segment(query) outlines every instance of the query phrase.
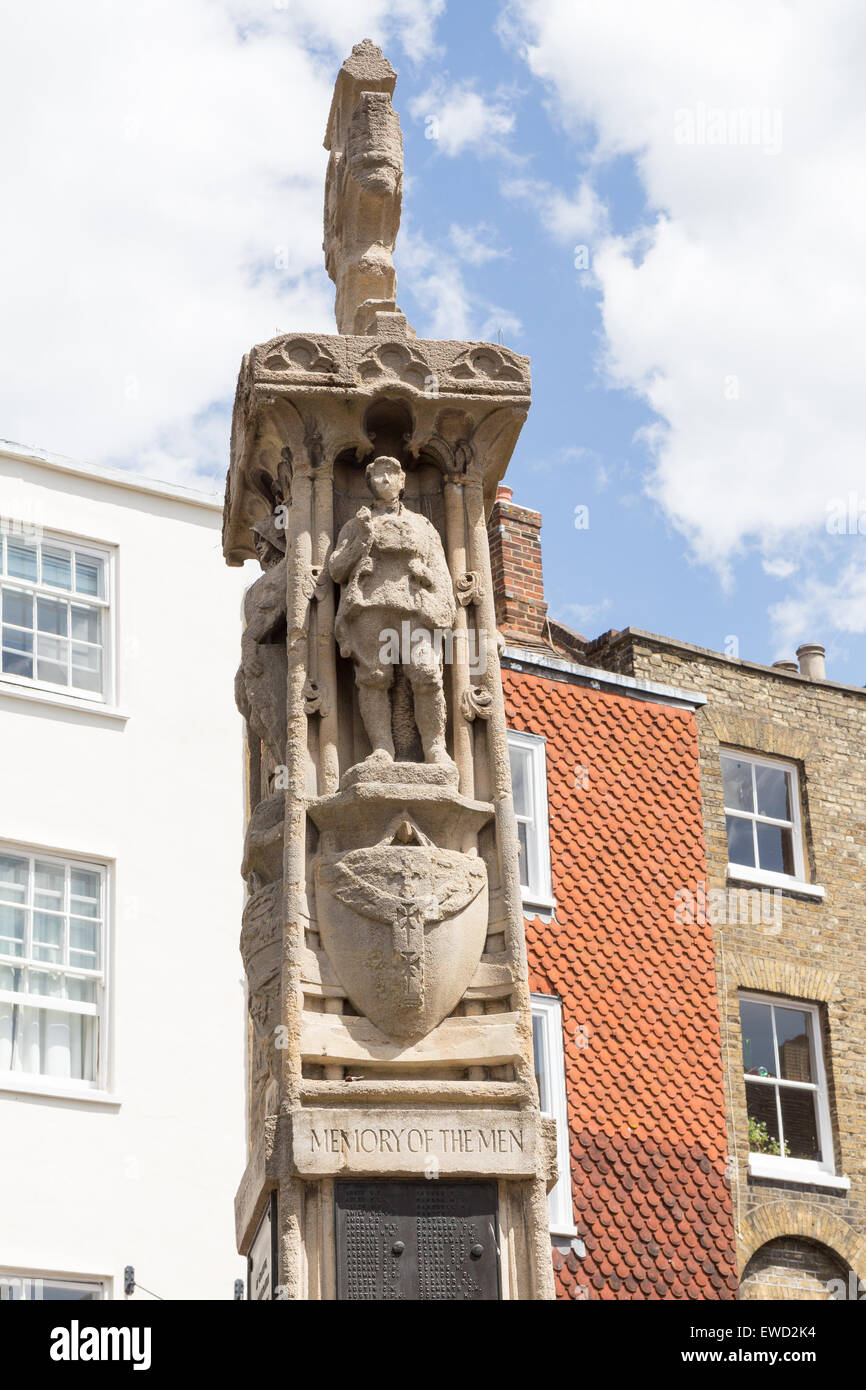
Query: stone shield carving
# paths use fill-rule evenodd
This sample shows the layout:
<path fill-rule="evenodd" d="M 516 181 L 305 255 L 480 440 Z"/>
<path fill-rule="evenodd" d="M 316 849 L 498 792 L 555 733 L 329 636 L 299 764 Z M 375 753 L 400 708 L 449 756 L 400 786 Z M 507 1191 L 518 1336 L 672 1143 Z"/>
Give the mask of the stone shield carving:
<path fill-rule="evenodd" d="M 352 1004 L 390 1038 L 413 1043 L 428 1034 L 453 1010 L 469 984 L 483 952 L 488 920 L 487 870 L 481 858 L 427 844 L 400 845 L 391 843 L 320 858 L 317 873 L 317 899 L 322 943 Z"/>

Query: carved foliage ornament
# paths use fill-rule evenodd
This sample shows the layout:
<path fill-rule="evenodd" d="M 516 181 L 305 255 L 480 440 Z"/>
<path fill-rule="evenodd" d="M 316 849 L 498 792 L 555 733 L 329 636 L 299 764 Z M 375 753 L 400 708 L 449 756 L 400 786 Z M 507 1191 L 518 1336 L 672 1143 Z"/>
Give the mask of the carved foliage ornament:
<path fill-rule="evenodd" d="M 481 575 L 476 571 L 469 571 L 457 579 L 455 586 L 456 597 L 460 605 L 465 607 L 471 604 L 478 605 L 482 598 L 482 582 Z"/>

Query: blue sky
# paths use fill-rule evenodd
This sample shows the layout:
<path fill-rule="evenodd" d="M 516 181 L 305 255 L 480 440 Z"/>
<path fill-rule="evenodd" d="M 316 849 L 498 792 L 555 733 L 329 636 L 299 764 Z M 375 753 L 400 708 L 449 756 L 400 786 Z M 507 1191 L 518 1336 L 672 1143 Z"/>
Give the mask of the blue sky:
<path fill-rule="evenodd" d="M 858 685 L 866 680 L 866 486 L 863 386 L 866 279 L 862 265 L 866 107 L 858 57 L 866 48 L 866 17 L 852 0 L 771 0 L 766 6 L 629 0 L 476 0 L 470 5 L 431 0 L 275 0 L 152 0 L 136 7 L 37 0 L 3 19 L 11 77 L 0 99 L 10 206 L 18 213 L 4 228 L 1 435 L 53 451 L 200 484 L 225 472 L 233 384 L 243 351 L 279 330 L 333 330 L 333 296 L 321 259 L 322 137 L 333 78 L 353 43 L 368 35 L 383 44 L 399 75 L 395 100 L 405 135 L 404 221 L 396 256 L 399 302 L 420 336 L 497 337 L 532 359 L 534 402 L 508 474 L 517 500 L 542 511 L 546 589 L 551 612 L 588 635 L 630 624 L 765 663 L 789 655 L 801 640 L 826 643 L 830 676 Z M 575 507 L 589 507 L 589 528 L 575 528 Z M 575 247 L 586 247 L 587 269 L 575 265 Z"/>

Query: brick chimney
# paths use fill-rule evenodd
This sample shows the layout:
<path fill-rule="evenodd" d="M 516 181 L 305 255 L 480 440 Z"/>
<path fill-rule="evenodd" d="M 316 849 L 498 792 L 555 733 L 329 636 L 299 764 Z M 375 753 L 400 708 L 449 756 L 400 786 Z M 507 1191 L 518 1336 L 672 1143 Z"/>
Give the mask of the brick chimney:
<path fill-rule="evenodd" d="M 547 605 L 544 598 L 540 533 L 542 521 L 540 513 L 517 505 L 512 501 L 512 488 L 500 484 L 488 523 L 488 532 L 497 626 L 511 645 L 548 646 L 546 630 Z"/>

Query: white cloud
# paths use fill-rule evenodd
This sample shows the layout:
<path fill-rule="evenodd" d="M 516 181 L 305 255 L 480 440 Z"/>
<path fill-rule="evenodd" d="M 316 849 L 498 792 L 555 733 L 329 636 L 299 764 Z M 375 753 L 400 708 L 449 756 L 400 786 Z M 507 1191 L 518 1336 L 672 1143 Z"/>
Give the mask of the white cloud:
<path fill-rule="evenodd" d="M 322 264 L 321 221 L 326 154 L 321 144 L 337 67 L 361 37 L 408 44 L 414 59 L 430 50 L 443 0 L 292 0 L 283 7 L 249 0 L 151 0 L 145 5 L 35 0 L 3 11 L 4 80 L 0 88 L 0 124 L 4 186 L 4 253 L 0 266 L 4 319 L 0 347 L 0 421 L 6 437 L 84 459 L 176 470 L 182 478 L 225 468 L 229 437 L 193 424 L 217 401 L 230 402 L 243 351 L 288 326 L 333 331 L 333 291 Z"/>
<path fill-rule="evenodd" d="M 512 200 L 534 205 L 545 230 L 557 240 L 566 242 L 578 239 L 592 240 L 604 233 L 607 227 L 607 210 L 588 179 L 581 179 L 573 196 L 569 196 L 546 181 L 524 177 L 503 179 L 501 190 L 504 196 Z"/>
<path fill-rule="evenodd" d="M 762 567 L 765 573 L 774 578 L 785 579 L 794 574 L 798 567 L 795 561 L 782 557 L 775 557 L 769 558 L 765 557 L 762 561 Z"/>
<path fill-rule="evenodd" d="M 587 626 L 595 621 L 602 615 L 610 610 L 612 606 L 612 600 L 608 596 L 594 603 L 581 604 L 575 603 L 560 605 L 563 612 L 581 626 Z"/>
<path fill-rule="evenodd" d="M 866 632 L 866 567 L 861 560 L 849 560 L 835 581 L 828 582 L 813 576 L 802 583 L 794 595 L 770 607 L 769 611 L 775 639 L 781 655 L 786 656 L 804 641 L 822 640 L 821 634 L 831 632 L 857 634 Z"/>
<path fill-rule="evenodd" d="M 480 155 L 502 154 L 506 148 L 506 141 L 515 126 L 515 118 L 505 99 L 496 97 L 489 101 L 468 82 L 449 82 L 443 78 L 433 83 L 425 92 L 410 103 L 410 113 L 415 119 L 423 121 L 426 134 L 446 156 L 455 156 L 469 149 Z"/>
<path fill-rule="evenodd" d="M 449 238 L 459 259 L 474 265 L 480 265 L 494 259 L 508 258 L 509 250 L 496 247 L 492 242 L 497 233 L 486 223 L 480 223 L 473 227 L 465 227 L 458 224 L 452 224 L 449 230 Z"/>
<path fill-rule="evenodd" d="M 435 29 L 437 21 L 445 11 L 445 0 L 327 0 L 326 5 L 320 0 L 268 0 L 226 0 L 227 8 L 235 21 L 243 30 L 254 32 L 260 28 L 278 29 L 281 19 L 288 21 L 293 32 L 310 47 L 324 47 L 338 53 L 341 59 L 348 55 L 352 45 L 368 36 L 381 45 L 388 38 L 395 37 L 410 60 L 417 61 L 437 52 Z M 271 20 L 268 10 L 277 11 L 275 19 Z"/>
<path fill-rule="evenodd" d="M 596 464 L 599 456 L 592 450 L 584 446 L 562 446 L 551 455 L 547 454 L 543 458 L 537 459 L 530 465 L 533 472 L 547 472 L 557 468 L 566 467 L 572 474 L 579 469 L 584 477 L 589 464 Z"/>
<path fill-rule="evenodd" d="M 517 337 L 523 329 L 520 320 L 510 311 L 490 302 L 466 284 L 456 253 L 446 247 L 433 244 L 415 232 L 410 216 L 403 220 L 395 263 L 403 282 L 410 285 L 413 298 L 424 314 L 423 323 L 414 325 L 425 337 L 477 341 L 495 341 L 501 329 L 504 342 Z"/>
<path fill-rule="evenodd" d="M 656 465 L 649 489 L 701 558 L 724 573 L 740 550 L 754 546 L 776 565 L 787 540 L 818 545 L 830 499 L 864 487 L 866 287 L 861 231 L 866 219 L 866 87 L 862 79 L 866 11 L 853 0 L 798 0 L 697 5 L 688 0 L 606 0 L 512 0 L 501 28 L 549 91 L 555 118 L 583 140 L 589 131 L 596 142 L 588 179 L 612 156 L 632 155 L 648 201 L 645 225 L 631 238 L 603 235 L 594 249 L 593 268 L 601 300 L 608 380 L 643 397 L 659 421 L 645 436 Z M 826 621 L 866 626 L 856 575 L 847 571 L 825 606 Z M 571 235 L 551 214 L 551 196 L 539 199 L 540 218 L 554 236 Z M 808 598 L 814 611 L 823 590 Z"/>

